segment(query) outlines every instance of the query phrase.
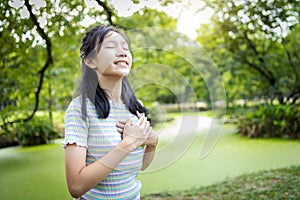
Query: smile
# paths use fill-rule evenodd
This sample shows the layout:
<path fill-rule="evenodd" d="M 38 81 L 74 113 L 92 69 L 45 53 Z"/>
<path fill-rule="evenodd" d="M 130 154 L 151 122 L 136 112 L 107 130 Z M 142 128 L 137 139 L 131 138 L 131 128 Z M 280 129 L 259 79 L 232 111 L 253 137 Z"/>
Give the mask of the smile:
<path fill-rule="evenodd" d="M 116 64 L 124 64 L 128 65 L 128 62 L 124 60 L 119 60 L 113 63 Z"/>

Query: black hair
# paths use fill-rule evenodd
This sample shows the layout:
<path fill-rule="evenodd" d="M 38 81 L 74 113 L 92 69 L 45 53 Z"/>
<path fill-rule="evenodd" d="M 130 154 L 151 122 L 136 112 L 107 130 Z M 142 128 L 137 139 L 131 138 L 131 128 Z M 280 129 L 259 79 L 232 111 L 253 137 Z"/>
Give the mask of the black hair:
<path fill-rule="evenodd" d="M 88 98 L 95 106 L 97 114 L 97 117 L 103 119 L 108 117 L 110 110 L 110 106 L 108 97 L 107 93 L 103 90 L 99 84 L 97 75 L 93 70 L 85 64 L 84 59 L 88 58 L 94 58 L 99 51 L 100 51 L 101 45 L 105 37 L 109 32 L 113 31 L 118 33 L 124 37 L 128 44 L 130 44 L 125 34 L 118 29 L 114 27 L 110 26 L 95 26 L 86 33 L 81 42 L 80 52 L 81 60 L 82 76 L 78 87 L 77 88 L 77 94 L 82 96 L 82 101 L 81 108 L 82 112 L 82 116 L 85 120 L 87 115 L 86 98 Z M 122 89 L 121 98 L 126 107 L 132 114 L 136 115 L 136 111 L 146 114 L 146 108 L 143 106 L 141 104 L 136 97 L 130 85 L 127 77 L 123 77 L 122 82 Z"/>

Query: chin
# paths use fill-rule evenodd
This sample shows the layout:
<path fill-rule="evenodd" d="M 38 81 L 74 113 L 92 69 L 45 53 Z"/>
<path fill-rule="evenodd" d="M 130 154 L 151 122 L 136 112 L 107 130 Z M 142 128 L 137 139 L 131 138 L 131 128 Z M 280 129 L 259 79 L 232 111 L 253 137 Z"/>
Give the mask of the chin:
<path fill-rule="evenodd" d="M 126 69 L 120 69 L 119 68 L 118 73 L 125 75 L 123 76 L 127 76 L 130 72 L 130 69 L 128 68 Z"/>
<path fill-rule="evenodd" d="M 128 76 L 128 75 L 130 72 L 130 68 L 116 68 L 108 70 L 107 70 L 102 74 L 105 75 L 112 76 L 121 77 Z"/>
<path fill-rule="evenodd" d="M 129 75 L 130 70 L 126 71 L 124 71 L 120 72 L 120 71 L 115 73 L 116 76 L 124 77 Z"/>

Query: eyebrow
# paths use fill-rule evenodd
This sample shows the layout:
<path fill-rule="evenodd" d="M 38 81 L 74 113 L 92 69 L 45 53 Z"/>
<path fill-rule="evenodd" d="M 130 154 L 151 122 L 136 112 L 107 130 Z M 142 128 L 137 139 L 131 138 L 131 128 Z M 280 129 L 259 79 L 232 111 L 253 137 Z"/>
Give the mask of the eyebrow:
<path fill-rule="evenodd" d="M 114 44 L 119 43 L 117 41 L 113 40 L 107 40 L 103 42 L 106 43 L 116 43 Z M 122 41 L 121 44 L 128 44 L 128 42 L 124 41 Z"/>

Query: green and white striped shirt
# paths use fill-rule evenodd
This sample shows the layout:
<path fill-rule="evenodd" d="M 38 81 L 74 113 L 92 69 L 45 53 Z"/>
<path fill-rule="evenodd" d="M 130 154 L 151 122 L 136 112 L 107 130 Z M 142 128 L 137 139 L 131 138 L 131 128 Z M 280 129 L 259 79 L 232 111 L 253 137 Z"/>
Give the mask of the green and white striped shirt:
<path fill-rule="evenodd" d="M 95 106 L 87 98 L 87 118 L 85 122 L 81 116 L 81 98 L 77 97 L 71 101 L 67 109 L 65 117 L 65 138 L 63 142 L 64 147 L 68 144 L 74 144 L 87 148 L 87 154 L 86 161 L 87 165 L 91 164 L 105 155 L 119 143 L 122 141 L 121 136 L 117 130 L 116 123 L 121 120 L 125 120 L 130 118 L 133 122 L 137 120 L 137 117 L 129 112 L 126 108 L 124 104 L 110 102 L 110 112 L 108 118 L 104 119 L 98 119 L 97 116 Z M 136 149 L 125 157 L 119 165 L 103 180 L 81 197 L 83 199 L 128 199 L 132 200 L 136 199 L 140 199 L 140 190 L 142 186 L 140 181 L 136 180 L 136 178 L 141 168 L 143 159 L 144 149 L 142 146 Z"/>

